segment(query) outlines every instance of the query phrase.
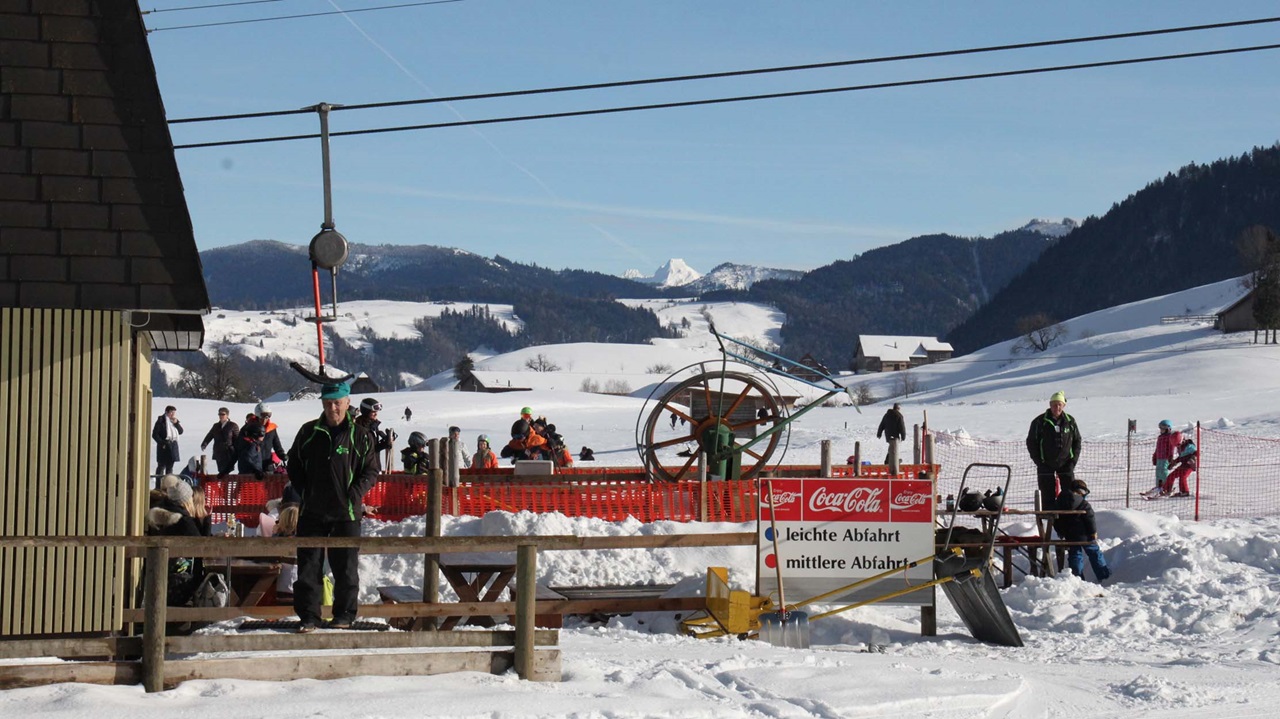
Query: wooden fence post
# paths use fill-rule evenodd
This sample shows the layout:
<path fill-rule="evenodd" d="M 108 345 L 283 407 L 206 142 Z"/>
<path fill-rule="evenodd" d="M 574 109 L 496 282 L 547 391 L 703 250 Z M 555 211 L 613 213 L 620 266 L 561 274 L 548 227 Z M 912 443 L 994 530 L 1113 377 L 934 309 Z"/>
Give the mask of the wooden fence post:
<path fill-rule="evenodd" d="M 824 439 L 820 441 L 820 477 L 832 477 L 832 441 L 829 439 Z"/>
<path fill-rule="evenodd" d="M 860 441 L 855 442 L 855 446 L 853 458 L 854 458 L 854 462 L 853 477 L 861 477 L 861 452 Z"/>
<path fill-rule="evenodd" d="M 534 671 L 534 646 L 537 570 L 536 545 L 522 544 L 517 546 L 516 581 L 516 607 L 515 624 L 514 663 L 517 674 L 522 679 L 529 680 Z"/>
<path fill-rule="evenodd" d="M 154 546 L 147 549 L 145 575 L 142 671 L 144 690 L 149 693 L 163 691 L 167 598 L 169 550 L 167 546 Z"/>

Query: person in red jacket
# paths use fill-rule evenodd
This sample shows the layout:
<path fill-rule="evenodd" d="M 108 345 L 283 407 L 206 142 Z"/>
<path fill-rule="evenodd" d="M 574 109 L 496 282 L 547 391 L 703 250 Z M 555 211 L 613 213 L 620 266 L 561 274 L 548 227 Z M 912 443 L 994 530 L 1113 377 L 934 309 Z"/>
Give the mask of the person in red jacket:
<path fill-rule="evenodd" d="M 477 440 L 477 450 L 474 455 L 471 462 L 471 468 L 488 469 L 495 469 L 499 467 L 497 457 L 490 447 L 490 445 L 487 435 L 481 433 Z"/>
<path fill-rule="evenodd" d="M 1164 485 L 1170 470 L 1170 463 L 1177 457 L 1182 441 L 1181 433 L 1173 430 L 1171 420 L 1165 419 L 1159 422 L 1159 433 L 1155 450 L 1152 457 L 1152 461 L 1155 468 L 1155 490 L 1160 491 Z"/>
<path fill-rule="evenodd" d="M 1198 449 L 1190 437 L 1189 437 L 1181 442 L 1178 455 L 1170 465 L 1170 472 L 1161 490 L 1161 494 L 1176 497 L 1190 496 L 1188 479 L 1191 473 L 1198 469 Z M 1179 485 L 1179 493 L 1172 494 L 1173 486 L 1176 480 Z"/>

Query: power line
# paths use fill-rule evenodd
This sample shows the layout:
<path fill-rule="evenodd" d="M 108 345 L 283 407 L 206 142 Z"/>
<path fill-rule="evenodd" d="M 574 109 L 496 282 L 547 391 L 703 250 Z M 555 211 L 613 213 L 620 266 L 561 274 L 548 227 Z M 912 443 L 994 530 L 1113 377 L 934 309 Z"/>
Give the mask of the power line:
<path fill-rule="evenodd" d="M 446 97 L 345 105 L 334 110 L 355 110 L 533 95 L 635 86 L 766 74 L 947 57 L 1133 38 L 1265 24 L 1280 22 L 1280 16 L 1248 20 L 1040 41 L 839 61 L 643 79 Z M 310 110 L 300 109 L 174 119 L 169 124 L 248 119 L 309 113 Z"/>
<path fill-rule="evenodd" d="M 218 8 L 247 5 L 270 3 L 284 1 L 282 0 L 240 0 L 236 2 L 231 2 L 192 6 L 168 8 L 159 8 L 141 11 L 142 15 L 152 14 L 164 12 L 168 12 L 194 10 Z"/>
<path fill-rule="evenodd" d="M 348 14 L 393 9 L 460 2 L 464 0 L 425 0 L 427 1 L 345 10 L 331 11 L 240 20 L 152 28 L 146 29 L 148 34 L 161 31 L 202 28 L 255 23 L 273 21 Z"/>
<path fill-rule="evenodd" d="M 700 106 L 893 88 L 1077 70 L 1226 55 L 1280 49 L 1280 44 L 1265 45 L 1186 53 L 1005 71 L 828 88 L 684 101 L 516 116 L 332 132 L 331 137 L 362 135 L 527 121 L 610 114 L 636 111 Z M 320 138 L 319 133 L 309 134 L 174 145 L 174 149 L 187 149 L 313 139 Z"/>

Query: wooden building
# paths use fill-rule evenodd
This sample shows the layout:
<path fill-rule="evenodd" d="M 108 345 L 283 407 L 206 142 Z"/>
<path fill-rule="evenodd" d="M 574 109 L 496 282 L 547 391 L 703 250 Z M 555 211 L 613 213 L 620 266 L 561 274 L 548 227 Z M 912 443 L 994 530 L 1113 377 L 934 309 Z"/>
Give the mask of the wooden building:
<path fill-rule="evenodd" d="M 149 485 L 152 351 L 200 349 L 209 302 L 152 61 L 136 0 L 19 0 L 0 3 L 0 403 L 0 536 L 142 535 Z M 123 609 L 133 600 L 138 564 L 119 549 L 71 547 L 64 549 L 0 549 L 0 636 L 109 632 L 121 629 Z"/>
<path fill-rule="evenodd" d="M 1234 302 L 1216 313 L 1216 320 L 1215 325 L 1225 333 L 1249 331 L 1255 331 L 1260 329 L 1253 313 L 1254 309 L 1254 292 L 1250 289 Z"/>
<path fill-rule="evenodd" d="M 877 372 L 896 371 L 950 359 L 953 353 L 953 346 L 934 337 L 860 335 L 855 356 L 854 367 L 856 372 Z"/>

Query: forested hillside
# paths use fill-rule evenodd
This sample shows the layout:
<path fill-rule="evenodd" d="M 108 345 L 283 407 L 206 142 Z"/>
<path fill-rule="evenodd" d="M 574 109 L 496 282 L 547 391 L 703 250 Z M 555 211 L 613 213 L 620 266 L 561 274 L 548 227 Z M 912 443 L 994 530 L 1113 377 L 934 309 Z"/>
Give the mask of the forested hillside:
<path fill-rule="evenodd" d="M 745 292 L 708 294 L 707 298 L 733 298 L 776 305 L 788 318 L 782 329 L 782 354 L 798 358 L 809 352 L 834 370 L 850 368 L 858 334 L 944 335 L 1032 262 L 1055 240 L 1034 232 L 1019 230 L 989 238 L 968 239 L 943 234 L 918 237 L 819 268 L 794 281 L 761 280 Z"/>
<path fill-rule="evenodd" d="M 958 325 L 948 336 L 959 354 L 1015 337 L 1018 319 L 1040 312 L 1061 320 L 1108 307 L 1223 280 L 1247 272 L 1235 245 L 1246 228 L 1257 225 L 1280 229 L 1280 144 L 1205 165 L 1191 164 L 1156 181 L 1113 206 L 1102 218 L 1089 217 L 1082 226 L 1053 246 L 974 315 Z"/>

